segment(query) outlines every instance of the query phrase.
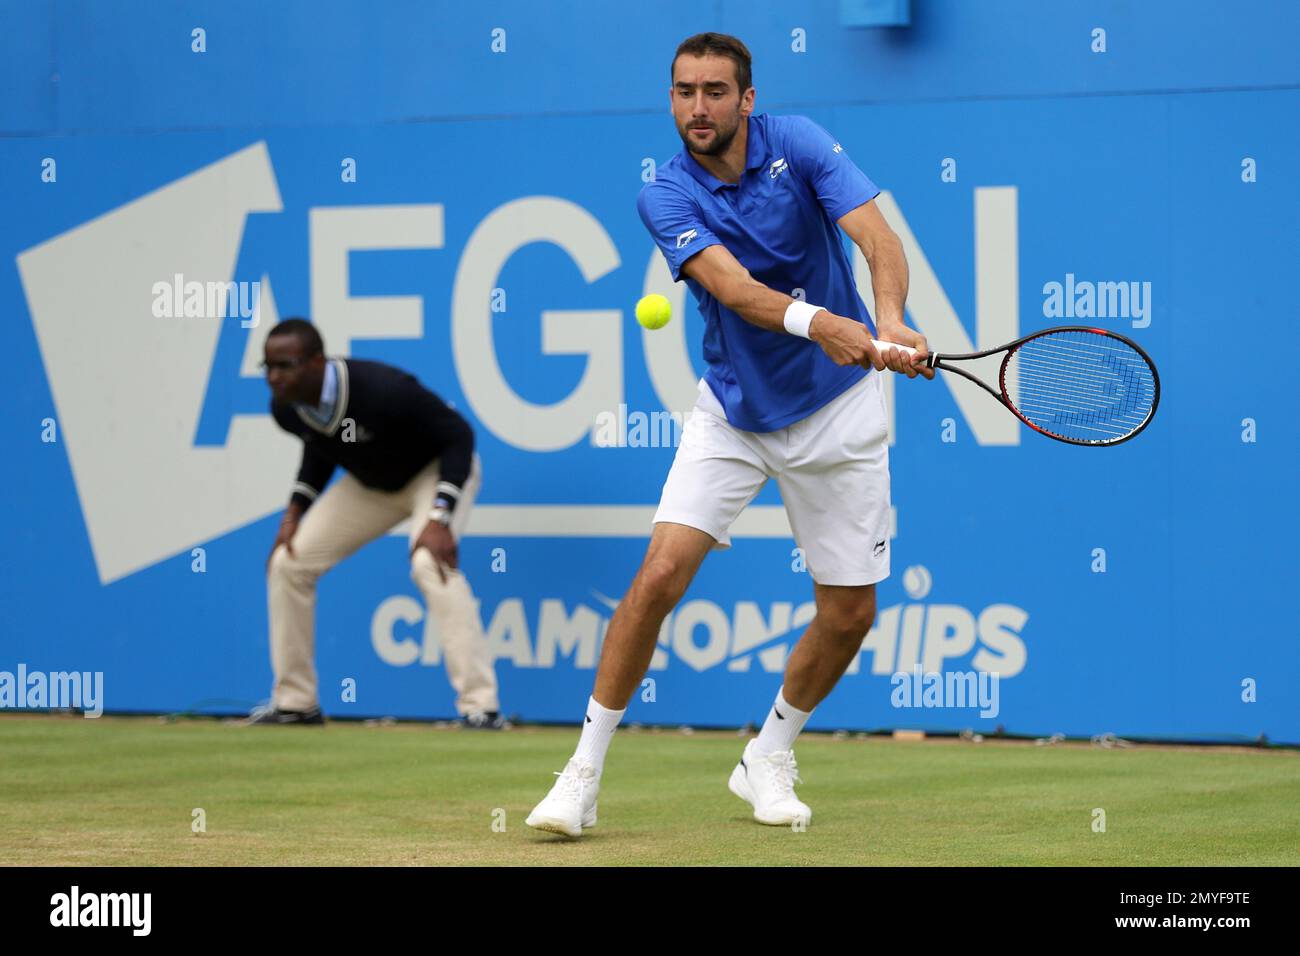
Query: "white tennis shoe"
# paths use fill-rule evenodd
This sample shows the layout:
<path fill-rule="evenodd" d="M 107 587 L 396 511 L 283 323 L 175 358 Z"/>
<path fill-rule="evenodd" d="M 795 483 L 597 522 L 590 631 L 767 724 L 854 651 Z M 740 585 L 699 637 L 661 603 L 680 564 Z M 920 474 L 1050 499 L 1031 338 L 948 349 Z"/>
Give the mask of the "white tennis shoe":
<path fill-rule="evenodd" d="M 729 788 L 734 794 L 750 803 L 754 809 L 753 818 L 761 823 L 776 826 L 793 825 L 797 820 L 806 826 L 811 820 L 811 809 L 798 799 L 794 791 L 794 783 L 800 781 L 793 750 L 777 751 L 763 755 L 758 754 L 755 749 L 756 739 L 749 741 L 739 763 L 733 771 L 729 781 Z"/>
<path fill-rule="evenodd" d="M 569 760 L 562 772 L 557 772 L 558 779 L 548 794 L 534 809 L 525 821 L 527 826 L 572 837 L 580 837 L 584 828 L 595 827 L 597 820 L 596 801 L 599 789 L 599 775 L 591 762 L 574 757 Z"/>

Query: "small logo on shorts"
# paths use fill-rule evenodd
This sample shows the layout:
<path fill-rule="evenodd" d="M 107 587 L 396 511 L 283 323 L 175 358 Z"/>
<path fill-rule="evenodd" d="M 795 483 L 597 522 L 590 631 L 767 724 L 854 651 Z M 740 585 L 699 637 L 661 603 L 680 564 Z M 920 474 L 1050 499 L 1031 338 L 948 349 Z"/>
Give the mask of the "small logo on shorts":
<path fill-rule="evenodd" d="M 886 548 L 886 540 L 881 540 L 876 542 L 873 548 L 873 556 L 878 557 L 883 554 Z"/>

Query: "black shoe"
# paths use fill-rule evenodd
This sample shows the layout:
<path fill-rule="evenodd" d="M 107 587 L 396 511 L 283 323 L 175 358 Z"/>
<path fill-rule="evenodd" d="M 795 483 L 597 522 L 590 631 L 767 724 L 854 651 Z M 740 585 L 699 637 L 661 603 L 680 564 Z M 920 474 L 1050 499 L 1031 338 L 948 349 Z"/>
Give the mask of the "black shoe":
<path fill-rule="evenodd" d="M 264 707 L 254 711 L 245 722 L 248 725 L 323 725 L 325 721 L 320 709 L 316 708 L 306 712 L 282 710 L 272 707 Z"/>
<path fill-rule="evenodd" d="M 474 729 L 499 730 L 508 728 L 510 724 L 496 711 L 487 712 L 479 711 L 464 715 L 459 721 L 465 728 Z"/>

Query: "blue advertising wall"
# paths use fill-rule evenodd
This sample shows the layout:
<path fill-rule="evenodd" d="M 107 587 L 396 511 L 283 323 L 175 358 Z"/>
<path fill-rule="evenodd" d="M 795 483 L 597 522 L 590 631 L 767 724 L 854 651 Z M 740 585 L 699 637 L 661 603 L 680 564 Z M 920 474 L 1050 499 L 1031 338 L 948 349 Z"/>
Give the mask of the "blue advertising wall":
<path fill-rule="evenodd" d="M 275 429 L 253 362 L 275 316 L 311 315 L 333 354 L 380 359 L 410 369 L 475 423 L 485 482 L 461 551 L 496 658 L 505 710 L 538 721 L 576 721 L 590 689 L 604 627 L 642 557 L 673 443 L 637 425 L 655 413 L 687 410 L 701 366 L 701 317 L 668 275 L 634 209 L 643 180 L 680 148 L 666 105 L 668 66 L 676 42 L 706 28 L 738 34 L 752 49 L 758 110 L 811 115 L 885 191 L 880 205 L 905 242 L 913 275 L 908 317 L 939 351 L 962 352 L 1071 320 L 1050 315 L 1050 286 L 1120 283 L 1136 294 L 1080 321 L 1132 335 L 1156 358 L 1164 392 L 1156 422 L 1136 440 L 1112 449 L 1071 448 L 1028 434 L 977 388 L 949 380 L 891 382 L 894 574 L 878 587 L 878 620 L 849 674 L 812 717 L 812 728 L 974 730 L 1300 742 L 1300 658 L 1289 596 L 1296 570 L 1297 390 L 1282 355 L 1295 318 L 1300 92 L 1293 46 L 1300 8 L 1284 3 L 913 3 L 910 27 L 846 27 L 839 3 L 586 4 L 256 3 L 189 4 L 3 3 L 0 36 L 1 366 L 8 391 L 0 482 L 0 669 L 103 671 L 107 711 L 234 710 L 268 696 L 264 561 L 297 468 L 298 443 Z M 712 555 L 663 629 L 645 690 L 633 697 L 627 721 L 728 727 L 762 719 L 793 644 L 812 615 L 812 588 L 771 485 L 736 526 L 732 550 Z M 447 717 L 455 713 L 436 638 L 406 569 L 404 536 L 394 534 L 363 549 L 321 579 L 317 647 L 324 709 L 333 716 Z M 999 673 L 997 710 L 898 708 L 891 674 L 914 670 Z M 175 277 L 260 284 L 259 319 L 155 316 L 155 284 Z M 674 322 L 644 333 L 631 308 L 649 290 L 674 298 Z"/>

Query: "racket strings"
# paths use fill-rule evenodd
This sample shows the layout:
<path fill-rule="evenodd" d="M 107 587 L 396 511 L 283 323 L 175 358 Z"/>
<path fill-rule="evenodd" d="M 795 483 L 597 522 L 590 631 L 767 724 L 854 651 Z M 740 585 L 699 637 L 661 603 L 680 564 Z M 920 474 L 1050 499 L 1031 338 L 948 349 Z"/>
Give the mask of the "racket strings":
<path fill-rule="evenodd" d="M 1010 354 L 1005 371 L 1006 392 L 1019 413 L 1034 427 L 1070 440 L 1094 443 L 1112 442 L 1132 434 L 1145 423 L 1153 409 L 1157 390 L 1154 374 L 1145 357 L 1121 340 L 1096 332 L 1074 330 L 1049 334 L 1027 341 Z"/>

